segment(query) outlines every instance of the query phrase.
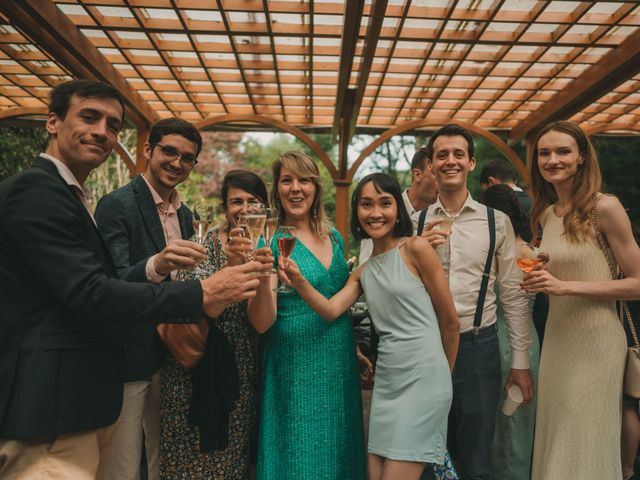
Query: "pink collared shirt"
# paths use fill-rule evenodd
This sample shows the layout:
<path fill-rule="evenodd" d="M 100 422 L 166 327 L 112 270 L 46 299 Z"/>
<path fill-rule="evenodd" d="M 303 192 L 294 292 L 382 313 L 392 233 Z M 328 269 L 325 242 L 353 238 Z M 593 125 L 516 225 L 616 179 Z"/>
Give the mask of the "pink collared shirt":
<path fill-rule="evenodd" d="M 182 239 L 179 221 L 177 213 L 182 204 L 178 192 L 174 190 L 171 195 L 168 205 L 143 175 L 142 176 L 150 191 L 155 204 L 165 238 L 165 242 L 167 245 L 172 241 Z M 159 283 L 165 279 L 167 275 L 162 275 L 156 272 L 153 264 L 157 254 L 149 258 L 146 264 L 145 269 L 146 276 L 149 281 L 153 283 Z M 175 277 L 176 271 L 170 273 L 173 280 Z"/>

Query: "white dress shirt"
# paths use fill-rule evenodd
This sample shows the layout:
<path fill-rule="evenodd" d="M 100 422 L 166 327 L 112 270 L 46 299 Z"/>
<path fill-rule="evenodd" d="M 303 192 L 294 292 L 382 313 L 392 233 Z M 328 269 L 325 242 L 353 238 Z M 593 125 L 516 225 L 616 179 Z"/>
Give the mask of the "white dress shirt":
<path fill-rule="evenodd" d="M 516 263 L 516 242 L 514 232 L 508 216 L 501 211 L 495 210 L 496 245 L 485 300 L 481 323 L 481 329 L 496 323 L 496 295 L 494 289 L 496 282 L 498 283 L 500 299 L 504 312 L 512 354 L 511 368 L 529 369 L 528 350 L 531 344 L 531 337 L 527 294 L 520 287 L 523 275 Z M 454 218 L 450 239 L 450 267 L 449 282 L 452 295 L 461 324 L 461 332 L 472 331 L 475 312 L 482 278 L 489 248 L 489 237 L 487 213 L 487 207 L 472 199 L 468 192 L 467 198 L 460 212 Z M 444 213 L 442 204 L 439 198 L 428 210 L 427 220 Z"/>
<path fill-rule="evenodd" d="M 359 263 L 360 264 L 364 263 L 371 255 L 373 248 L 372 240 L 368 238 L 362 240 L 360 244 Z M 413 219 L 415 213 L 417 213 L 410 200 L 408 194 L 408 188 L 402 194 L 403 201 L 406 209 L 414 224 L 414 234 L 417 226 L 417 221 Z"/>

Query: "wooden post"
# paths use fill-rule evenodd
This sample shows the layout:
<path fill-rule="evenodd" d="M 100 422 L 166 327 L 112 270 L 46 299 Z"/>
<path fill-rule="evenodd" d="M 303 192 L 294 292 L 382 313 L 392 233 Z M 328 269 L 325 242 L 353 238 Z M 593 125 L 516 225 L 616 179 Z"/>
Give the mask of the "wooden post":
<path fill-rule="evenodd" d="M 136 172 L 141 173 L 145 171 L 146 165 L 146 160 L 144 154 L 144 146 L 148 138 L 150 127 L 145 124 L 138 124 L 137 127 L 136 159 Z"/>
<path fill-rule="evenodd" d="M 344 243 L 344 249 L 345 257 L 347 257 L 348 253 L 349 210 L 349 187 L 351 183 L 349 180 L 341 179 L 335 179 L 334 183 L 336 187 L 336 217 L 335 219 L 336 227 L 342 236 Z"/>

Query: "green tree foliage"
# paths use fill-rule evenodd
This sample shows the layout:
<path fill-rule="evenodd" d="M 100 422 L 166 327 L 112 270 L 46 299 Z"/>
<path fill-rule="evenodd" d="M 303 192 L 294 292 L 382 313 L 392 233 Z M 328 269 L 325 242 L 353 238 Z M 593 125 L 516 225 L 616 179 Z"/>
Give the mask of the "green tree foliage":
<path fill-rule="evenodd" d="M 8 125 L 0 125 L 0 181 L 29 167 L 36 156 L 46 148 L 48 136 L 43 124 L 20 126 Z"/>
<path fill-rule="evenodd" d="M 632 222 L 640 227 L 640 136 L 619 137 L 609 136 L 595 136 L 592 141 L 597 153 L 603 177 L 603 191 L 616 195 L 627 211 Z"/>

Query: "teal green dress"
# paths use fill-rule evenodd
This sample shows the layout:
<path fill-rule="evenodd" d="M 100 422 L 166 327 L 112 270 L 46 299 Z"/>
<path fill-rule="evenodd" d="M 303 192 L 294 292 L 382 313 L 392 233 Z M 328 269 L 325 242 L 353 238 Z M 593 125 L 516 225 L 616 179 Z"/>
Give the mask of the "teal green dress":
<path fill-rule="evenodd" d="M 278 313 L 276 321 L 265 335 L 265 346 L 257 474 L 257 480 L 309 479 L 314 480 L 364 480 L 366 476 L 360 384 L 351 322 L 346 314 L 331 322 L 327 322 L 312 311 L 298 294 L 278 294 Z M 341 237 L 334 229 L 331 234 L 333 249 L 332 261 L 328 271 L 301 242 L 296 241 L 292 256 L 304 275 L 317 290 L 329 298 L 343 287 L 348 276 Z M 274 240 L 272 247 L 276 257 L 280 254 Z"/>

